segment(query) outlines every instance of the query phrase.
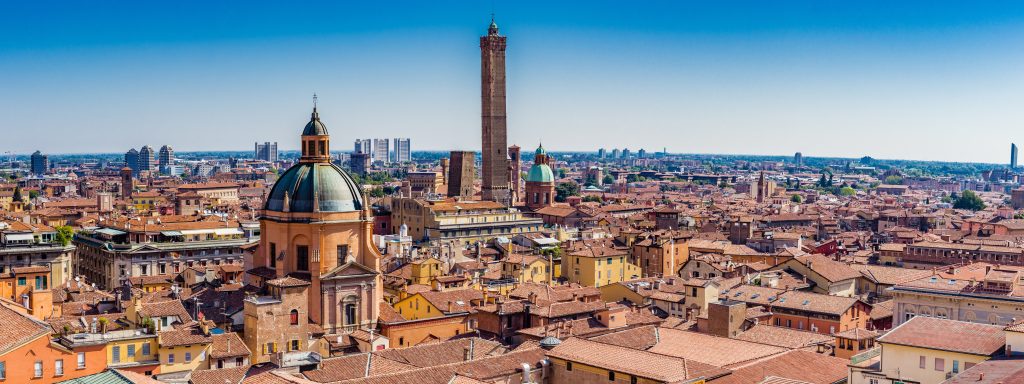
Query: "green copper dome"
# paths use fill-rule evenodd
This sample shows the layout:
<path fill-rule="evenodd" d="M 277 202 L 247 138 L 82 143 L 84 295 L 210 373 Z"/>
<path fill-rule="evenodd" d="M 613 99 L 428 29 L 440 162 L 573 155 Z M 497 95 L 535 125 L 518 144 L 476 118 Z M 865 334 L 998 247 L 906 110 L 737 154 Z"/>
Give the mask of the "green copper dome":
<path fill-rule="evenodd" d="M 526 180 L 527 182 L 531 182 L 554 183 L 554 175 L 552 169 L 546 164 L 534 164 L 530 169 L 527 175 Z"/>
<path fill-rule="evenodd" d="M 285 212 L 346 212 L 359 211 L 364 207 L 359 186 L 339 167 L 330 163 L 299 163 L 289 169 L 278 179 L 267 198 L 265 208 L 270 211 Z M 287 196 L 287 209 L 284 207 Z"/>
<path fill-rule="evenodd" d="M 535 154 L 539 155 L 543 155 L 547 153 L 546 152 L 542 145 L 541 145 L 536 149 Z"/>

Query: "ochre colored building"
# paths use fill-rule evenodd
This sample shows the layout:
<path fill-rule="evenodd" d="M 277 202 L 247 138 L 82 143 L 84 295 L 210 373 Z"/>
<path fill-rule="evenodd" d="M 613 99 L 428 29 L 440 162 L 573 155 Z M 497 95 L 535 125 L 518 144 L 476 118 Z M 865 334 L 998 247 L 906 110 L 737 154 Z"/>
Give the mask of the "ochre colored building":
<path fill-rule="evenodd" d="M 260 221 L 261 235 L 259 249 L 253 261 L 256 268 L 269 268 L 279 278 L 289 276 L 310 282 L 308 298 L 308 315 L 311 322 L 320 325 L 327 334 L 351 332 L 358 328 L 373 328 L 379 313 L 379 306 L 383 295 L 379 262 L 381 255 L 372 242 L 373 216 L 364 200 L 361 189 L 346 172 L 331 162 L 329 135 L 314 106 L 311 118 L 302 132 L 301 141 L 302 152 L 299 161 L 280 176 L 268 196 Z"/>

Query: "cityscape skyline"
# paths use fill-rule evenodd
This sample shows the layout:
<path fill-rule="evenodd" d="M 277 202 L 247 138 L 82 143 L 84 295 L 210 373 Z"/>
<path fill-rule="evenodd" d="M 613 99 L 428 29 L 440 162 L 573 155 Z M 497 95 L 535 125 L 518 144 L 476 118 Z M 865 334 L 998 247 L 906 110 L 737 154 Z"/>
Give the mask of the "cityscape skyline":
<path fill-rule="evenodd" d="M 536 13 L 534 4 L 493 6 L 500 26 L 513 38 L 508 65 L 509 144 L 529 146 L 544 140 L 553 151 L 589 151 L 616 142 L 623 147 L 655 149 L 649 137 L 664 136 L 657 144 L 674 153 L 789 155 L 797 151 L 824 157 L 860 157 L 1005 163 L 1005 143 L 1021 140 L 1014 129 L 1023 119 L 1011 101 L 1024 80 L 1015 70 L 1024 60 L 1010 48 L 1020 41 L 1022 7 L 1013 4 L 976 7 L 941 6 L 911 18 L 912 6 L 893 7 L 854 21 L 855 10 L 792 4 L 774 10 L 752 4 L 754 16 L 739 17 L 720 7 L 653 2 L 620 15 L 610 2 L 578 6 L 556 5 Z M 208 24 L 216 16 L 190 16 L 185 8 L 157 15 L 149 7 L 125 8 L 108 15 L 73 16 L 74 6 L 54 13 L 54 21 L 67 21 L 55 32 L 35 31 L 19 39 L 0 39 L 0 77 L 7 86 L 0 93 L 0 125 L 16 130 L 29 125 L 46 109 L 62 111 L 50 119 L 58 135 L 20 140 L 0 149 L 26 155 L 36 150 L 51 153 L 114 152 L 140 141 L 139 128 L 156 141 L 194 150 L 244 150 L 253 139 L 280 141 L 282 150 L 298 149 L 290 135 L 296 113 L 309 107 L 308 94 L 322 95 L 321 112 L 338 123 L 335 135 L 343 142 L 366 136 L 411 137 L 422 150 L 477 149 L 476 46 L 471 38 L 484 32 L 491 6 L 444 3 L 437 6 L 406 4 L 388 15 L 370 6 L 311 5 L 337 26 L 296 27 L 288 18 L 301 8 L 261 6 L 238 10 L 247 22 L 230 32 Z M 153 15 L 152 24 L 127 34 L 115 27 L 91 29 L 107 17 Z M 785 138 L 839 130 L 860 132 L 837 141 L 808 145 Z M 33 11 L 32 5 L 8 4 L 5 8 L 5 33 L 25 25 L 16 16 Z M 315 51 L 319 60 L 300 64 L 266 56 L 299 57 Z M 258 26 L 277 12 L 284 21 L 274 28 Z M 987 135 L 961 135 L 964 131 L 980 129 Z M 400 94 L 387 90 L 408 83 Z M 913 138 L 914 146 L 892 145 Z M 138 79 L 146 79 L 147 87 L 137 88 Z M 207 9 L 214 15 L 227 9 Z"/>
<path fill-rule="evenodd" d="M 491 2 L 487 21 L 478 22 L 486 4 L 451 2 L 370 4 L 341 2 L 209 4 L 187 0 L 175 4 L 125 3 L 110 7 L 0 4 L 0 178 L 0 322 L 8 325 L 0 342 L 0 382 L 165 384 L 284 383 L 550 384 L 1017 383 L 1024 380 L 1024 171 L 1018 166 L 1017 91 L 1024 87 L 1023 55 L 1024 5 L 763 3 Z"/>

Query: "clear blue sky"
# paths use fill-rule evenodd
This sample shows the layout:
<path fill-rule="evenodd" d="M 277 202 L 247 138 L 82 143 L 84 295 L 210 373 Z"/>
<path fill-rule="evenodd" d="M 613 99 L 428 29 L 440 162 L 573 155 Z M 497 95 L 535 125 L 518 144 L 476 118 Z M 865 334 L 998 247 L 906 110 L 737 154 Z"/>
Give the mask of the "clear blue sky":
<path fill-rule="evenodd" d="M 541 139 L 550 150 L 591 150 L 602 146 L 680 152 L 837 156 L 1005 162 L 1011 140 L 1024 145 L 1024 2 L 818 1 L 802 2 L 550 1 L 224 2 L 94 2 L 2 1 L 0 10 L 0 152 L 125 152 L 129 147 L 171 145 L 178 150 L 249 150 L 254 141 L 279 141 L 283 149 L 296 148 L 315 91 L 320 95 L 321 115 L 332 135 L 335 149 L 348 149 L 357 137 L 412 137 L 414 149 L 479 149 L 479 35 L 484 33 L 493 8 L 503 34 L 509 36 L 508 79 L 509 140 L 531 150 Z"/>

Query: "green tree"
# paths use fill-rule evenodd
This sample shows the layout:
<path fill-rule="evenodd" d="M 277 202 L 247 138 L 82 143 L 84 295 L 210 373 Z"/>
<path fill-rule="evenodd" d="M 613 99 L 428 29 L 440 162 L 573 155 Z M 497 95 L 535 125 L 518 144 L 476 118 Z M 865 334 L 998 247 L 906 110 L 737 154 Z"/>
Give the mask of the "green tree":
<path fill-rule="evenodd" d="M 603 199 L 599 196 L 597 195 L 587 195 L 582 198 L 582 201 L 587 202 L 592 202 L 603 203 Z"/>
<path fill-rule="evenodd" d="M 856 190 L 848 186 L 844 186 L 839 189 L 838 194 L 838 195 L 843 196 L 851 196 L 855 194 L 856 194 Z"/>
<path fill-rule="evenodd" d="M 891 185 L 897 185 L 902 184 L 903 180 L 903 178 L 895 175 L 891 175 L 891 176 L 886 177 L 884 181 L 884 184 Z"/>
<path fill-rule="evenodd" d="M 558 172 L 558 177 L 561 178 L 565 178 L 567 173 L 566 169 L 562 168 L 559 168 L 557 172 Z"/>
<path fill-rule="evenodd" d="M 790 200 L 795 203 L 799 204 L 802 203 L 803 199 L 801 195 L 797 194 L 793 194 L 795 195 L 792 195 Z"/>
<path fill-rule="evenodd" d="M 574 183 L 570 182 L 563 182 L 556 185 L 555 189 L 556 193 L 555 200 L 558 202 L 564 202 L 568 196 L 577 196 L 580 194 L 578 185 Z"/>
<path fill-rule="evenodd" d="M 604 184 L 613 184 L 615 180 L 614 179 L 610 174 L 609 175 L 605 175 L 602 181 L 603 181 Z"/>
<path fill-rule="evenodd" d="M 965 209 L 973 211 L 978 211 L 984 209 L 986 205 L 979 196 L 972 191 L 966 189 L 955 201 L 953 207 L 956 209 Z"/>
<path fill-rule="evenodd" d="M 370 190 L 369 195 L 371 197 L 378 198 L 383 197 L 385 196 L 385 192 L 382 186 L 375 186 Z"/>
<path fill-rule="evenodd" d="M 71 242 L 73 238 L 74 234 L 74 230 L 69 226 L 63 225 L 65 226 L 59 226 L 55 228 L 57 232 L 56 236 L 56 240 L 63 246 L 68 246 Z"/>
<path fill-rule="evenodd" d="M 23 197 L 21 191 L 20 186 L 16 186 L 14 191 L 13 194 L 13 201 L 19 201 L 17 202 L 23 201 Z"/>
<path fill-rule="evenodd" d="M 39 191 L 35 190 L 30 190 L 29 193 L 29 197 L 30 199 L 34 199 L 38 197 L 39 195 Z"/>

